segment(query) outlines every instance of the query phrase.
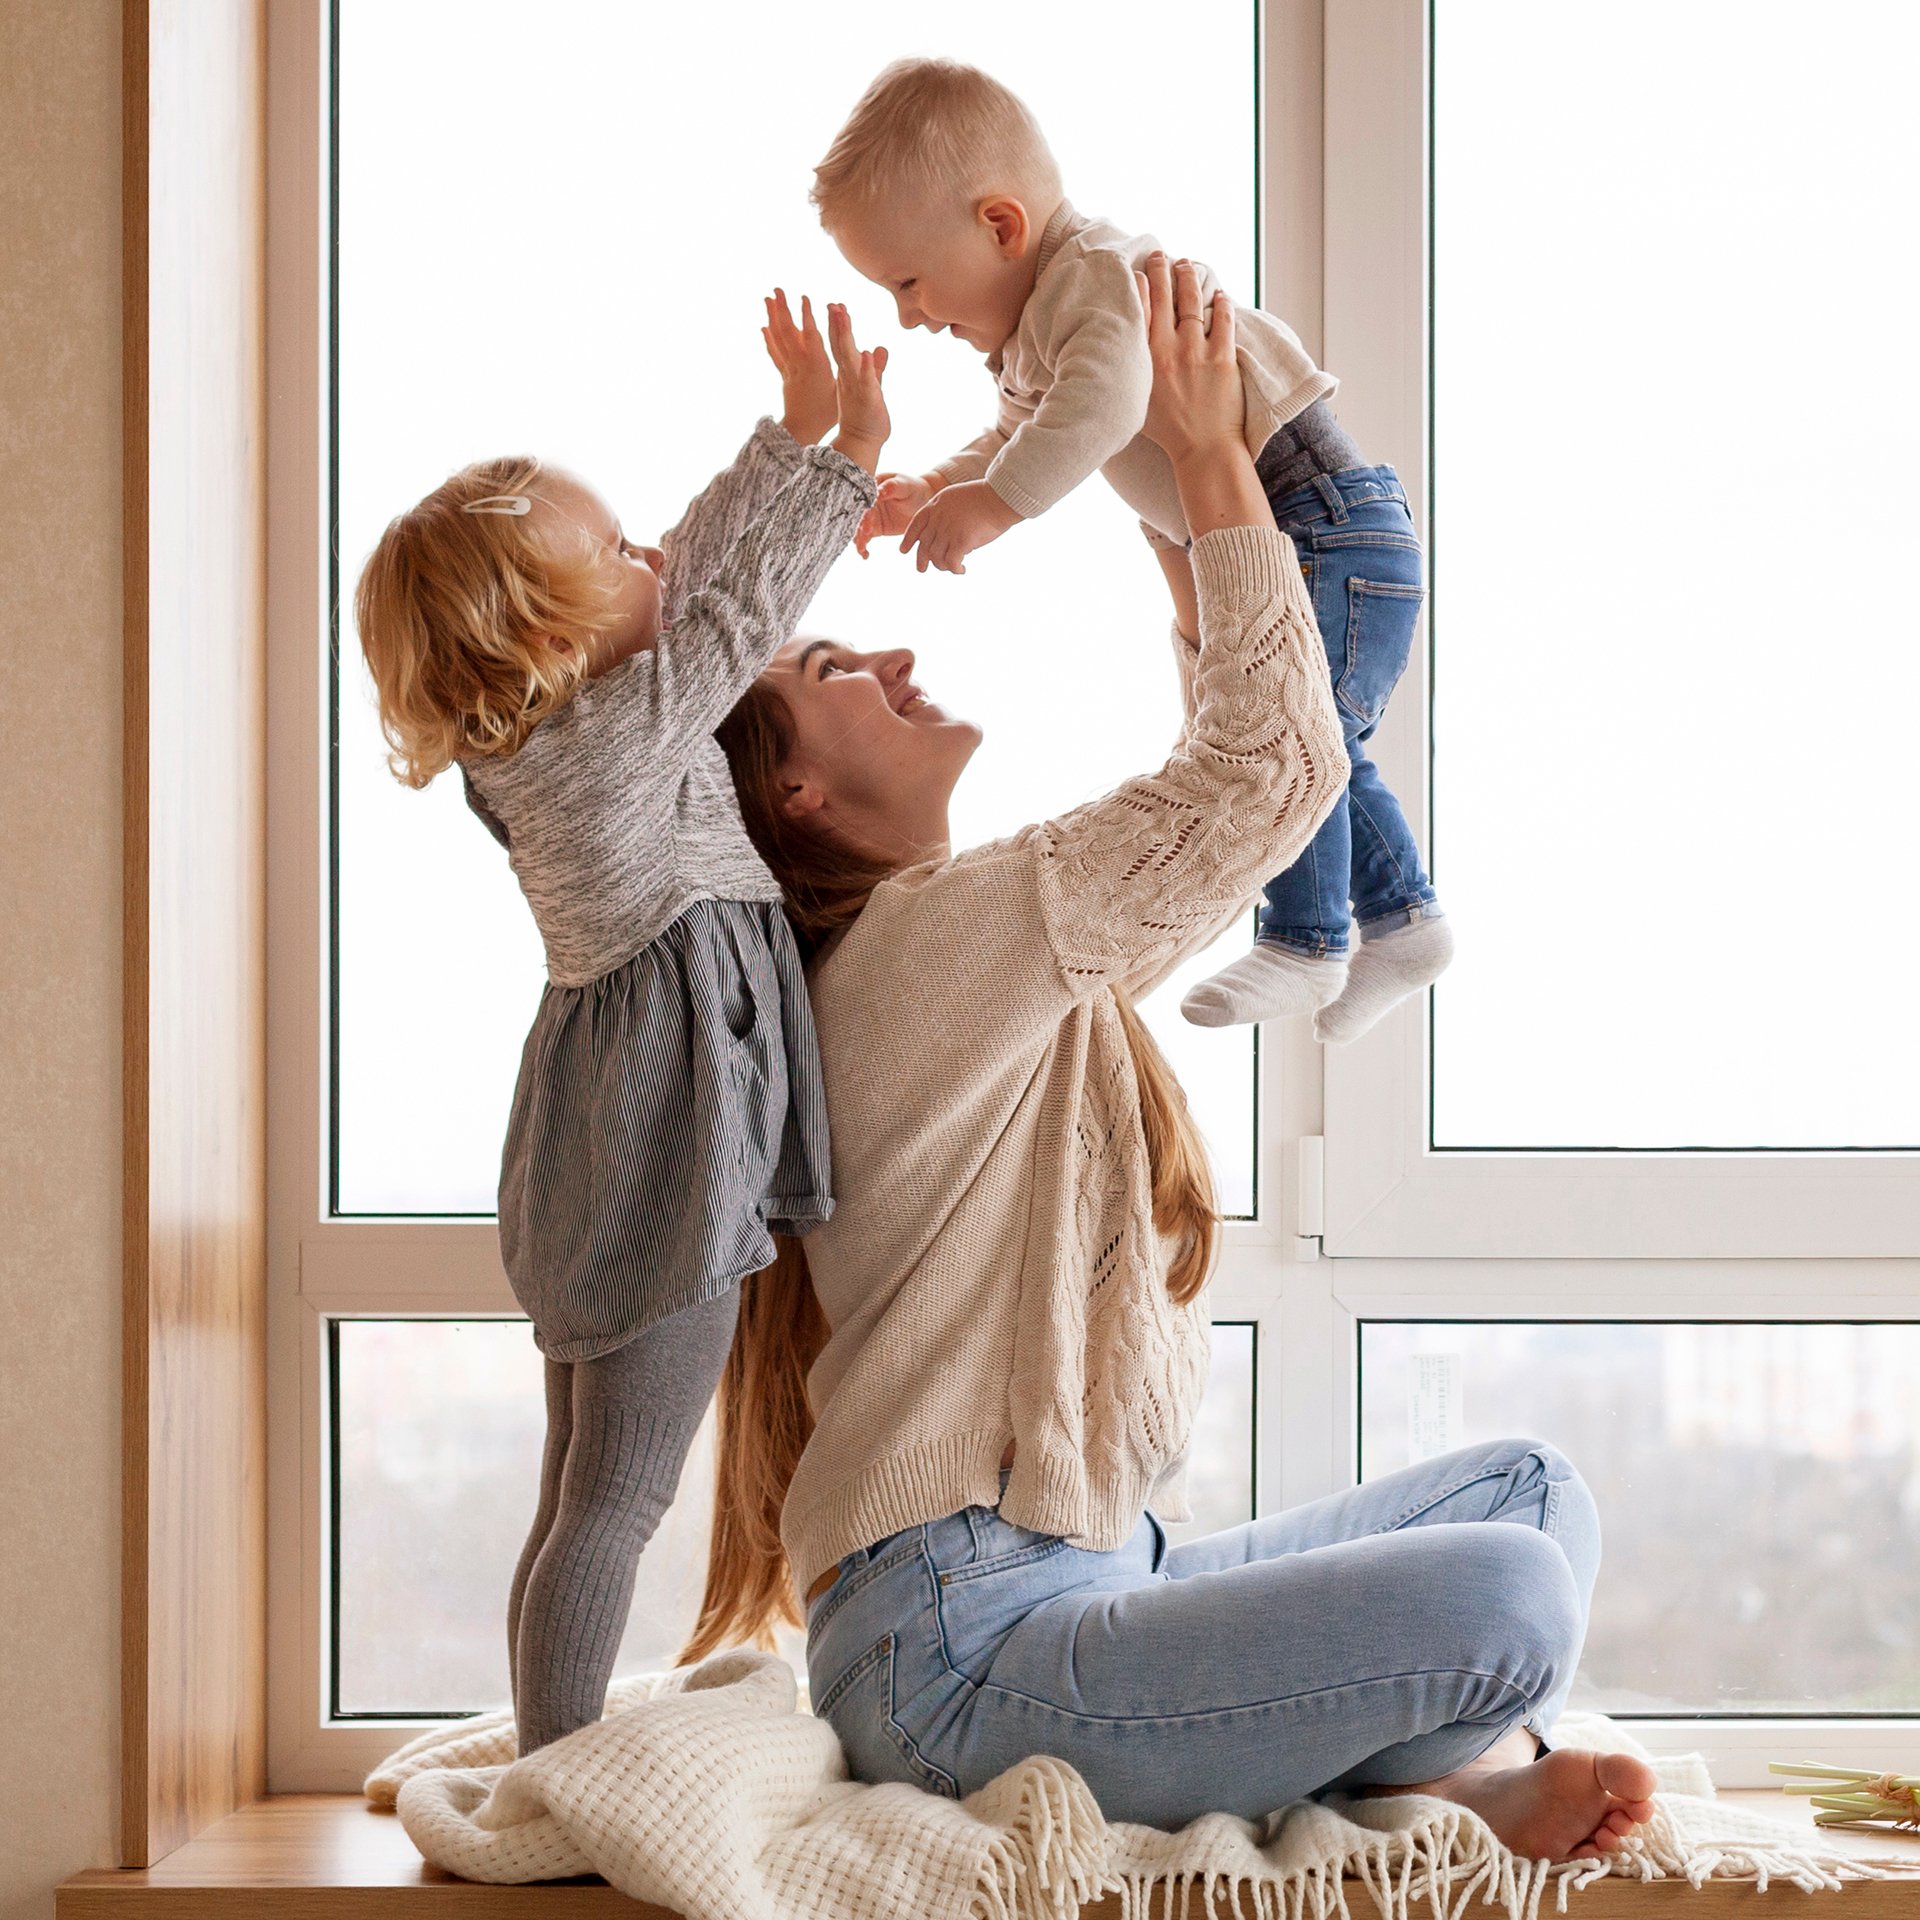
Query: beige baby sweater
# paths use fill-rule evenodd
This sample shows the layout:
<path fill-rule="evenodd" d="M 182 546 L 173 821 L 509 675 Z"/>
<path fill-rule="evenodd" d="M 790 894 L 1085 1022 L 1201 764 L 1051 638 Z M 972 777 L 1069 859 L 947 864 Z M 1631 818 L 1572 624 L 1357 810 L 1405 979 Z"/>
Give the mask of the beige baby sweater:
<path fill-rule="evenodd" d="M 807 1382 L 817 1426 L 793 1480 L 781 1527 L 800 1591 L 852 1549 L 975 1503 L 1100 1551 L 1122 1545 L 1146 1506 L 1183 1518 L 1177 1472 L 1206 1375 L 1207 1305 L 1168 1300 L 1165 1251 L 1154 1229 L 1134 1067 L 1113 995 L 1141 996 L 1245 909 L 1262 881 L 1298 856 L 1335 802 L 1349 771 L 1320 640 L 1290 542 L 1270 527 L 1217 530 L 1194 544 L 1200 644 L 1179 646 L 1188 720 L 1166 765 L 1067 815 L 887 881 L 810 977 L 832 1127 L 835 1216 L 805 1243 L 831 1335 Z M 1009 1442 L 1017 1454 L 1003 1499 L 997 1470 Z"/>
<path fill-rule="evenodd" d="M 999 387 L 999 414 L 994 427 L 932 470 L 948 484 L 984 478 L 1012 509 L 1028 519 L 1048 510 L 1098 469 L 1143 520 L 1182 543 L 1189 537 L 1170 462 L 1141 432 L 1153 379 L 1133 272 L 1159 244 L 1151 235 L 1130 235 L 1108 222 L 1085 217 L 1063 202 L 1041 234 L 1036 282 L 1012 337 L 986 362 Z M 1273 432 L 1337 389 L 1335 377 L 1318 369 L 1288 326 L 1258 309 L 1235 307 L 1237 355 L 1246 401 L 1245 440 L 1256 459 Z M 1202 265 L 1202 298 L 1210 300 L 1218 282 Z"/>

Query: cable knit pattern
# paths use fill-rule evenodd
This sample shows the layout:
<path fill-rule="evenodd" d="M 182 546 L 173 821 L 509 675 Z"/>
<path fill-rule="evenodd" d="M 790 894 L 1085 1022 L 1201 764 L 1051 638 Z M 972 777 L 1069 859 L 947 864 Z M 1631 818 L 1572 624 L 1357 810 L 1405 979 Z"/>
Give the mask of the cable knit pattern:
<path fill-rule="evenodd" d="M 1166 1253 L 1154 1228 L 1136 1075 L 1113 993 L 1142 995 L 1246 908 L 1262 881 L 1302 851 L 1343 787 L 1347 764 L 1318 633 L 1290 543 L 1274 529 L 1236 528 L 1205 535 L 1193 548 L 1201 630 L 1198 648 L 1177 642 L 1188 719 L 1167 763 L 1090 804 L 1007 839 L 896 875 L 811 976 L 833 1134 L 834 1218 L 808 1238 L 809 1262 L 833 1333 L 808 1382 L 818 1425 L 790 1491 L 782 1528 L 801 1591 L 849 1550 L 972 1504 L 996 1505 L 1013 1522 L 1105 1551 L 1123 1544 L 1149 1500 L 1168 1518 L 1186 1517 L 1180 1469 L 1207 1367 L 1205 1300 L 1177 1308 L 1165 1294 Z M 997 1471 L 1009 1442 L 1017 1456 L 1003 1497 Z"/>
<path fill-rule="evenodd" d="M 663 629 L 656 644 L 585 684 L 509 757 L 462 761 L 477 809 L 503 829 L 510 859 L 543 936 L 550 978 L 559 986 L 585 985 L 627 962 L 699 899 L 778 900 L 780 891 L 746 836 L 725 758 L 710 735 L 796 625 L 875 494 L 871 476 L 830 448 L 801 446 L 768 418 L 663 541 Z"/>

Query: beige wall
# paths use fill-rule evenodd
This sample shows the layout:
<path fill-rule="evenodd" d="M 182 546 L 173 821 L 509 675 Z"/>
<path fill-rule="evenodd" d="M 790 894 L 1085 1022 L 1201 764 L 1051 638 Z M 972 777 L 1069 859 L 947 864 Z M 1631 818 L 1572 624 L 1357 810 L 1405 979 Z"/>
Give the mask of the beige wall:
<path fill-rule="evenodd" d="M 54 1882 L 79 1866 L 112 1864 L 117 1770 L 119 1510 L 121 665 L 120 482 L 120 32 L 118 0 L 0 0 L 0 490 L 0 1026 L 0 1699 L 7 1722 L 0 1740 L 0 1920 L 47 1920 Z"/>

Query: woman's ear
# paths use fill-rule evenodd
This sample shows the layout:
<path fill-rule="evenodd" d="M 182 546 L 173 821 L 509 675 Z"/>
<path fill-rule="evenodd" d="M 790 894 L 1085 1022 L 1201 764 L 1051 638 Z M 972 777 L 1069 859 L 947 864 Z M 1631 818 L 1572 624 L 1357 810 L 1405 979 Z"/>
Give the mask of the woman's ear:
<path fill-rule="evenodd" d="M 1032 232 L 1031 223 L 1023 202 L 1011 196 L 999 195 L 980 202 L 976 216 L 992 233 L 996 248 L 1005 259 L 1016 260 L 1025 257 Z"/>
<path fill-rule="evenodd" d="M 802 820 L 820 811 L 825 803 L 825 794 L 813 782 L 782 775 L 779 784 L 779 805 L 782 816 L 789 820 Z"/>

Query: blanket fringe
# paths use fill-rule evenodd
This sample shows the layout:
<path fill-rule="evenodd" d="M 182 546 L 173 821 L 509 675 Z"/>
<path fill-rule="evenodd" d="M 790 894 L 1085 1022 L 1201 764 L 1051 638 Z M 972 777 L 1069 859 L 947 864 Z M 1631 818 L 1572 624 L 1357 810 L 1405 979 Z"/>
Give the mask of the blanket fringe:
<path fill-rule="evenodd" d="M 971 1910 L 975 1920 L 1075 1920 L 1080 1908 L 1095 1896 L 1107 1843 L 1106 1823 L 1091 1792 L 1077 1772 L 1044 1757 L 1024 1767 L 1019 1802 L 1004 1831 L 990 1842 Z"/>
<path fill-rule="evenodd" d="M 1570 1896 L 1609 1876 L 1645 1882 L 1679 1877 L 1697 1889 L 1713 1879 L 1744 1881 L 1762 1893 L 1777 1882 L 1808 1892 L 1839 1891 L 1848 1879 L 1887 1880 L 1911 1876 L 1913 1867 L 1858 1859 L 1814 1842 L 1772 1845 L 1744 1838 L 1688 1850 L 1667 1818 L 1659 1816 L 1619 1851 L 1605 1858 L 1567 1862 L 1517 1858 L 1479 1822 L 1448 1811 L 1402 1833 L 1380 1835 L 1347 1855 L 1284 1877 L 1201 1869 L 1166 1875 L 1137 1870 L 1109 1876 L 1083 1896 L 1117 1895 L 1122 1920 L 1187 1920 L 1190 1895 L 1198 1893 L 1193 1920 L 1356 1920 L 1346 1881 L 1358 1881 L 1373 1909 L 1363 1920 L 1414 1920 L 1414 1908 L 1429 1904 L 1436 1920 L 1469 1920 L 1470 1910 L 1492 1907 L 1506 1920 L 1539 1920 L 1550 1890 L 1556 1914 L 1568 1914 Z M 1008 1920 L 1055 1919 L 1055 1909 L 1022 1908 Z"/>

